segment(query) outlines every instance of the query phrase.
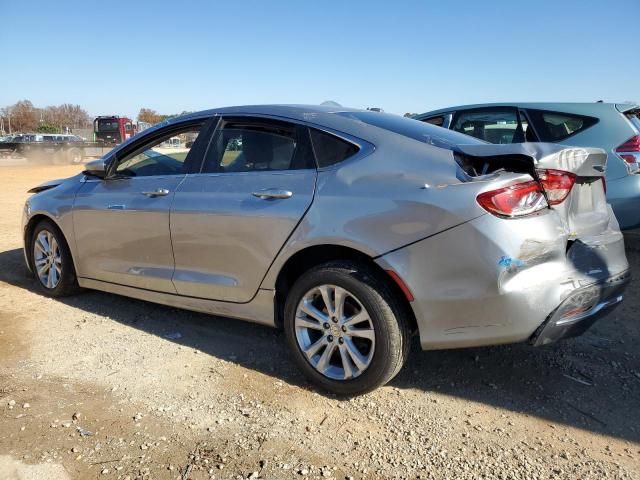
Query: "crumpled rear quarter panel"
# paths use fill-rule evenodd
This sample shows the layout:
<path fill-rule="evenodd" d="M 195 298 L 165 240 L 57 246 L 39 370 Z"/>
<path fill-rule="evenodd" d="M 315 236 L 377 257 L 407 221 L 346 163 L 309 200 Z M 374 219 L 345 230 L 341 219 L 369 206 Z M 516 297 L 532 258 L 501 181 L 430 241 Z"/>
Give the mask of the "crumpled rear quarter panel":
<path fill-rule="evenodd" d="M 422 349 L 455 348 L 525 341 L 574 289 L 603 280 L 628 269 L 623 239 L 613 215 L 608 229 L 600 235 L 569 242 L 569 234 L 554 210 L 548 210 L 536 216 L 511 220 L 485 215 L 447 231 L 383 256 L 376 261 L 384 268 L 392 268 L 403 278 L 416 299 L 411 304 L 418 322 Z"/>

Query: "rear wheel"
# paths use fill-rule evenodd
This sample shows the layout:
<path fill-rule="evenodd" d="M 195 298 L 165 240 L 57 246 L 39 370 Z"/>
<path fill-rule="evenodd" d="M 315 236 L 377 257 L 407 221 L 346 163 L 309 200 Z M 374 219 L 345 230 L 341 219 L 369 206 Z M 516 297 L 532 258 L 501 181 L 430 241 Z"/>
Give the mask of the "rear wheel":
<path fill-rule="evenodd" d="M 60 149 L 51 153 L 50 156 L 51 163 L 58 165 L 66 164 L 67 162 L 66 152 L 64 150 Z"/>
<path fill-rule="evenodd" d="M 294 359 L 308 379 L 323 389 L 339 394 L 349 395 L 365 393 L 385 384 L 397 374 L 408 356 L 410 333 L 405 309 L 388 287 L 384 279 L 365 265 L 352 262 L 332 262 L 314 268 L 303 274 L 291 288 L 285 306 L 285 331 Z"/>
<path fill-rule="evenodd" d="M 74 147 L 68 150 L 66 156 L 67 154 L 67 159 L 68 163 L 73 164 L 79 164 L 83 162 L 83 155 L 81 149 Z"/>
<path fill-rule="evenodd" d="M 79 288 L 71 255 L 67 244 L 60 230 L 50 220 L 43 220 L 34 228 L 31 240 L 31 268 L 37 279 L 40 290 L 49 296 L 56 297 L 68 296 L 78 292 Z"/>

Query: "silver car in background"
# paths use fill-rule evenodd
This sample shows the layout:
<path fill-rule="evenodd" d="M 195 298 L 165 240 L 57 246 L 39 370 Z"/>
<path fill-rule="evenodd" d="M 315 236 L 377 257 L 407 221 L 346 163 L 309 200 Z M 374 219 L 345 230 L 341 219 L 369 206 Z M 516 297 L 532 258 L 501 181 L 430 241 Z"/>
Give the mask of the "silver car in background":
<path fill-rule="evenodd" d="M 596 319 L 620 303 L 629 277 L 622 236 L 606 199 L 602 179 L 607 157 L 601 149 L 564 147 L 552 144 L 492 145 L 446 129 L 383 113 L 317 106 L 249 106 L 211 110 L 174 119 L 154 127 L 122 144 L 104 158 L 89 164 L 83 174 L 35 187 L 24 208 L 23 228 L 25 259 L 43 293 L 55 297 L 77 292 L 79 288 L 96 289 L 178 307 L 283 327 L 295 362 L 314 384 L 342 395 L 370 391 L 392 379 L 406 361 L 412 335 L 417 331 L 423 350 L 523 342 L 541 345 L 582 332 Z"/>
<path fill-rule="evenodd" d="M 454 130 L 493 143 L 502 144 L 532 142 L 550 142 L 578 146 L 603 148 L 608 154 L 606 177 L 607 200 L 611 205 L 622 229 L 640 228 L 640 118 L 640 106 L 633 104 L 620 104 L 596 102 L 586 103 L 502 103 L 470 105 L 446 108 L 421 114 L 413 118 Z"/>

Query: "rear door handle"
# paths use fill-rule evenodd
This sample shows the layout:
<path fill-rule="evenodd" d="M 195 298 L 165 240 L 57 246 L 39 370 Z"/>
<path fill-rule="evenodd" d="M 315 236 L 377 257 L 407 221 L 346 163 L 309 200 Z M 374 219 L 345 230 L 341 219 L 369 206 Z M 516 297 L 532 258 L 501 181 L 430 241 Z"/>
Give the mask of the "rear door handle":
<path fill-rule="evenodd" d="M 143 195 L 153 198 L 155 197 L 164 196 L 168 195 L 170 193 L 168 189 L 163 188 L 159 188 L 154 191 L 150 191 L 142 192 Z"/>
<path fill-rule="evenodd" d="M 263 199 L 287 199 L 293 197 L 293 192 L 287 190 L 279 189 L 264 189 L 266 190 L 261 190 L 253 192 L 252 191 L 252 195 L 258 198 Z"/>

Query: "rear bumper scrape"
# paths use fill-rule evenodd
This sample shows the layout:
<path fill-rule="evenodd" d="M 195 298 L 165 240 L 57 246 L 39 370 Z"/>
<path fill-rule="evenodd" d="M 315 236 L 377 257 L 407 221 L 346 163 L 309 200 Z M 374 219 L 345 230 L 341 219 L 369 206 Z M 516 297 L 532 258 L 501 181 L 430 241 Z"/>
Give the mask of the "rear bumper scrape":
<path fill-rule="evenodd" d="M 578 336 L 585 332 L 595 321 L 609 313 L 622 302 L 624 292 L 631 279 L 630 271 L 627 270 L 619 274 L 611 277 L 606 280 L 576 289 L 559 305 L 534 333 L 528 342 L 535 346 L 541 346 L 556 342 L 561 339 Z"/>

